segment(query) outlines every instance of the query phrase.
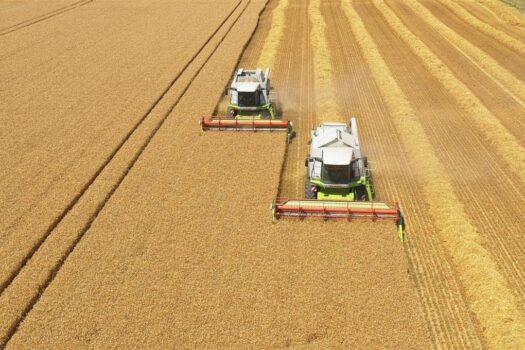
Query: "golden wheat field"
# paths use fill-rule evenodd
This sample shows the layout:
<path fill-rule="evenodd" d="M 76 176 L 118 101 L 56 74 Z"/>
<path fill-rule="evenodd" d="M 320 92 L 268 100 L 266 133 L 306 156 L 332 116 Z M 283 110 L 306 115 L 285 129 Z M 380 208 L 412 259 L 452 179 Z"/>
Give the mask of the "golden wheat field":
<path fill-rule="evenodd" d="M 276 349 L 525 349 L 525 18 L 520 1 L 479 0 L 0 0 L 0 349 Z M 358 119 L 363 150 L 374 165 L 374 183 L 378 199 L 400 201 L 406 220 L 406 240 L 400 243 L 394 223 L 382 221 L 272 220 L 270 204 L 275 197 L 304 198 L 305 163 L 311 129 L 325 121 L 347 122 L 352 115 Z M 268 67 L 283 115 L 292 121 L 296 134 L 290 145 L 279 132 L 204 132 L 198 122 L 202 116 L 225 111 L 224 88 L 239 68 Z"/>

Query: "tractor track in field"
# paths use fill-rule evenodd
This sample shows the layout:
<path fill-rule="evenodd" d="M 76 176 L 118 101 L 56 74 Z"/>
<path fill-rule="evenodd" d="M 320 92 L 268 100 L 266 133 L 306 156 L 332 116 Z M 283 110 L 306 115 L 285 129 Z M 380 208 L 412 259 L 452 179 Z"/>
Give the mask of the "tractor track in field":
<path fill-rule="evenodd" d="M 21 22 L 4 28 L 0 28 L 0 36 L 2 36 L 15 32 L 19 30 L 33 25 L 52 18 L 59 15 L 70 11 L 86 5 L 93 2 L 95 0 L 82 0 L 63 7 L 30 19 Z"/>
<path fill-rule="evenodd" d="M 0 348 L 6 345 L 15 333 L 20 324 L 31 310 L 47 287 L 52 281 L 68 257 L 82 239 L 113 194 L 118 188 L 134 165 L 160 128 L 180 101 L 195 79 L 209 60 L 217 50 L 250 5 L 252 0 L 244 1 L 240 0 L 223 21 L 164 91 L 141 119 L 126 136 L 112 153 L 110 157 L 99 169 L 82 190 L 74 199 L 59 218 L 53 222 L 53 226 L 48 230 L 44 236 L 25 258 L 21 266 L 2 287 L 0 291 L 0 297 L 31 259 L 57 227 L 79 201 L 90 186 L 95 182 L 98 177 L 132 135 L 166 95 L 178 80 L 187 70 L 216 35 L 232 17 L 237 10 L 240 10 L 225 32 L 202 63 L 191 76 L 189 80 L 168 110 L 162 117 L 142 144 L 122 174 L 117 180 L 90 218 L 81 229 L 77 236 L 51 271 L 48 277 L 38 289 L 38 294 L 33 296 L 21 315 L 11 327 L 4 341 L 0 342 Z"/>
<path fill-rule="evenodd" d="M 208 38 L 196 53 L 191 58 L 169 84 L 133 127 L 119 143 L 115 149 L 110 154 L 106 160 L 98 169 L 85 185 L 81 189 L 77 195 L 70 202 L 63 211 L 53 222 L 42 237 L 26 257 L 22 260 L 20 268 L 11 276 L 7 280 L 0 283 L 0 296 L 3 291 L 9 285 L 19 272 L 31 258 L 44 242 L 47 238 L 63 219 L 78 202 L 88 189 L 126 143 L 132 135 L 148 117 L 155 108 L 161 101 L 184 73 L 189 66 L 193 63 L 198 56 L 221 28 L 232 15 L 242 2 L 242 0 L 240 0 L 237 4 L 227 16 L 220 25 Z"/>

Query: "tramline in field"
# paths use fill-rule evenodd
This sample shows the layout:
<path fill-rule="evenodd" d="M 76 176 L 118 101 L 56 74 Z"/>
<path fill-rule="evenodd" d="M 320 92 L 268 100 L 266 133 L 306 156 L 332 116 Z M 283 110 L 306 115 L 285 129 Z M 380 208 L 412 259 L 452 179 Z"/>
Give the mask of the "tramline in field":
<path fill-rule="evenodd" d="M 287 132 L 287 140 L 289 143 L 294 134 L 291 121 L 280 118 L 276 102 L 271 93 L 272 88 L 270 82 L 270 71 L 268 67 L 264 72 L 260 67 L 254 70 L 249 70 L 241 68 L 234 74 L 233 80 L 229 88 L 226 89 L 225 94 L 229 94 L 230 100 L 226 116 L 220 116 L 202 117 L 200 123 L 203 130 L 224 131 L 283 131 Z"/>
<path fill-rule="evenodd" d="M 399 237 L 403 242 L 404 236 L 404 220 L 400 206 L 396 203 L 374 201 L 375 196 L 371 170 L 368 163 L 367 157 L 362 157 L 356 119 L 352 117 L 349 124 L 330 122 L 323 123 L 311 132 L 310 153 L 304 162 L 307 169 L 305 195 L 306 199 L 297 200 L 277 199 L 273 202 L 271 207 L 274 218 L 287 217 L 309 217 L 350 219 L 355 218 L 380 219 L 390 219 L 395 221 Z"/>

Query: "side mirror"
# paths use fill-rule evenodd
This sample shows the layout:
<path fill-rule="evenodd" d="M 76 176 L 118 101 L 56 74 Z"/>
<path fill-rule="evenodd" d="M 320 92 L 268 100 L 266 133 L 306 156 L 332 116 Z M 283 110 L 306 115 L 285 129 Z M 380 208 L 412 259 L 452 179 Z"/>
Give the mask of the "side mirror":
<path fill-rule="evenodd" d="M 224 95 L 227 96 L 229 91 L 229 89 L 230 88 L 226 87 L 224 89 Z"/>
<path fill-rule="evenodd" d="M 305 167 L 308 167 L 308 158 L 306 158 L 305 161 Z"/>

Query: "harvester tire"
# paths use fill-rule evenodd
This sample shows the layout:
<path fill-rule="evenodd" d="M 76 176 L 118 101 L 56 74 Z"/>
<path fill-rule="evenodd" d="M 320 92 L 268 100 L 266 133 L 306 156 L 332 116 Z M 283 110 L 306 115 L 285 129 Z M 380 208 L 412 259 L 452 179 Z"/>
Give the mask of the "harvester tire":
<path fill-rule="evenodd" d="M 364 201 L 369 201 L 368 194 L 365 187 L 363 186 L 359 187 L 358 186 L 355 190 L 355 195 L 357 200 Z"/>
<path fill-rule="evenodd" d="M 228 107 L 227 112 L 228 117 L 236 117 L 237 113 L 237 110 L 233 109 L 235 108 Z"/>
<path fill-rule="evenodd" d="M 311 181 L 307 181 L 305 187 L 305 197 L 308 199 L 315 199 L 317 198 L 317 194 L 316 192 L 312 190 L 312 186 L 310 182 Z"/>

